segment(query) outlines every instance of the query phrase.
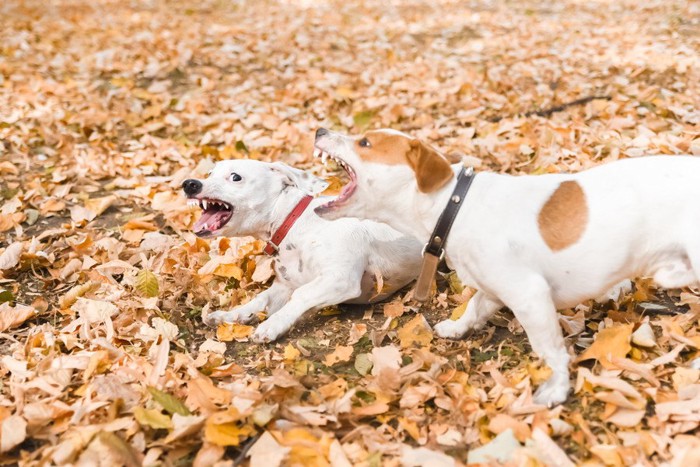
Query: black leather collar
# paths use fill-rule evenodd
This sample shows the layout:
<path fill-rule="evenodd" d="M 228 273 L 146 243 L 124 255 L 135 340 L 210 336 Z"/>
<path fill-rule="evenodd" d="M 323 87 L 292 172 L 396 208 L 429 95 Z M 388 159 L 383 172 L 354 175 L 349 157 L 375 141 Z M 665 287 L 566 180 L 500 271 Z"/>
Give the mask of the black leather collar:
<path fill-rule="evenodd" d="M 442 212 L 430 237 L 423 250 L 423 264 L 414 291 L 413 298 L 419 301 L 427 300 L 438 263 L 445 257 L 445 246 L 450 230 L 476 175 L 471 167 L 467 168 L 463 167 L 458 174 L 457 183 L 446 206 Z"/>

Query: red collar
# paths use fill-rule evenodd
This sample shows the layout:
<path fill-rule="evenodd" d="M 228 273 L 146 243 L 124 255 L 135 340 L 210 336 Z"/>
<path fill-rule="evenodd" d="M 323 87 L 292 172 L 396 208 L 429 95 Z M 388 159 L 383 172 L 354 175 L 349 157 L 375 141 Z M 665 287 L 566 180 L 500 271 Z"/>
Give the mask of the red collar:
<path fill-rule="evenodd" d="M 275 232 L 267 243 L 263 251 L 268 255 L 273 256 L 278 250 L 280 244 L 286 236 L 294 224 L 307 208 L 313 198 L 312 196 L 306 194 L 292 210 L 281 225 Z"/>

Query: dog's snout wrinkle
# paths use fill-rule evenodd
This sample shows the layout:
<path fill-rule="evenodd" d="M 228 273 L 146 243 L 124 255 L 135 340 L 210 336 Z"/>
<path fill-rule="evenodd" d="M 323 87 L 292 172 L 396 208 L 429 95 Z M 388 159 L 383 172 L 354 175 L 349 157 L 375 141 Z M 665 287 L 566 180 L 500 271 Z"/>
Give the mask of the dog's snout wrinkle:
<path fill-rule="evenodd" d="M 182 183 L 182 187 L 185 193 L 186 194 L 192 196 L 197 194 L 201 192 L 202 188 L 202 182 L 198 180 L 194 179 L 187 179 Z"/>

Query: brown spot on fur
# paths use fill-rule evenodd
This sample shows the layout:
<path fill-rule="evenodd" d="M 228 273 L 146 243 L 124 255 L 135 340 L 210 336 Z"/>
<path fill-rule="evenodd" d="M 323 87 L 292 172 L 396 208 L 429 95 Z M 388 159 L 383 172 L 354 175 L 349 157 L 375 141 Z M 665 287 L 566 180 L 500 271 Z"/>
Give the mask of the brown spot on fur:
<path fill-rule="evenodd" d="M 362 138 L 358 138 L 355 144 L 355 151 L 361 159 L 367 162 L 381 163 L 388 165 L 407 164 L 414 170 L 419 190 L 423 192 L 432 192 L 445 185 L 454 175 L 449 161 L 441 154 L 431 146 L 418 140 L 401 134 L 389 133 L 380 130 L 367 132 Z M 363 147 L 358 143 L 365 138 L 370 142 L 370 147 Z"/>
<path fill-rule="evenodd" d="M 588 220 L 588 208 L 584 191 L 576 181 L 569 180 L 561 183 L 543 206 L 538 217 L 538 225 L 542 238 L 552 251 L 558 251 L 566 248 L 577 242 L 583 234 L 586 228 Z"/>
<path fill-rule="evenodd" d="M 355 150 L 359 157 L 364 161 L 384 164 L 388 165 L 409 164 L 406 155 L 411 149 L 410 143 L 411 139 L 405 135 L 382 132 L 383 131 L 368 131 L 362 138 L 358 138 L 355 144 Z M 370 143 L 371 147 L 366 147 L 360 146 L 359 141 L 365 137 Z"/>

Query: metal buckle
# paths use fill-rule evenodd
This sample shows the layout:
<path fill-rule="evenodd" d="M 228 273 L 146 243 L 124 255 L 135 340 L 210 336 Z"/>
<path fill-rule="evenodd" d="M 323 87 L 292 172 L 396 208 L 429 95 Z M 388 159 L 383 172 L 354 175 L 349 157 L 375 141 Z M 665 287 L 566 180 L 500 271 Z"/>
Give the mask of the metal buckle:
<path fill-rule="evenodd" d="M 440 261 L 444 260 L 445 256 L 445 250 L 446 249 L 442 248 L 440 250 L 440 255 L 438 256 L 439 260 Z M 425 244 L 422 249 L 421 256 L 424 257 L 427 250 L 428 244 L 429 246 L 429 242 Z"/>

